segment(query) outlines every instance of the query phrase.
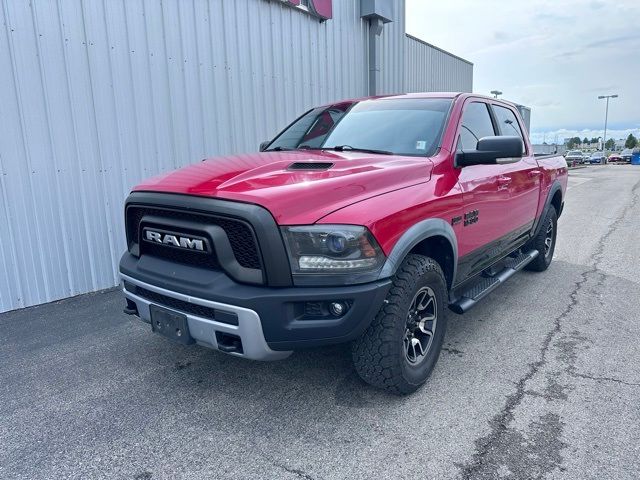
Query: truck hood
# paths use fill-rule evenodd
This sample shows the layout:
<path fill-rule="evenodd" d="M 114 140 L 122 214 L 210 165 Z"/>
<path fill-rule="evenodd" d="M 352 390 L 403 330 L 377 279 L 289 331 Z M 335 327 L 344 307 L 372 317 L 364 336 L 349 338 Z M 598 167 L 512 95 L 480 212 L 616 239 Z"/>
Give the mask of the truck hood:
<path fill-rule="evenodd" d="M 257 204 L 267 208 L 280 225 L 310 224 L 339 209 L 374 196 L 428 181 L 431 175 L 432 163 L 428 158 L 365 154 L 357 152 L 316 151 L 303 151 L 268 152 L 211 158 L 175 171 L 152 178 L 135 187 L 133 191 L 146 191 L 176 193 L 232 200 Z M 325 170 L 291 169 L 293 163 L 332 163 L 331 167 Z"/>

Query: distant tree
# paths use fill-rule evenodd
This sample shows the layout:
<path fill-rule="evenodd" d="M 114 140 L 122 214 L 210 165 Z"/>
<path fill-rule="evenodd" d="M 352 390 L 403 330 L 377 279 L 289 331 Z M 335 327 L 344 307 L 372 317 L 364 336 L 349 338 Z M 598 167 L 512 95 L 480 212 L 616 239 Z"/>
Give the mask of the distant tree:
<path fill-rule="evenodd" d="M 579 137 L 571 137 L 567 142 L 567 148 L 570 150 L 575 149 L 580 143 L 581 142 Z"/>
<path fill-rule="evenodd" d="M 638 144 L 638 140 L 634 135 L 630 133 L 625 142 L 625 148 L 635 148 Z"/>
<path fill-rule="evenodd" d="M 598 144 L 599 140 L 597 137 L 593 137 L 590 142 L 592 144 Z"/>
<path fill-rule="evenodd" d="M 615 140 L 611 138 L 606 141 L 605 148 L 608 150 L 613 150 L 615 146 Z"/>
<path fill-rule="evenodd" d="M 587 137 L 586 137 L 582 140 L 582 144 L 589 144 L 591 143 Z"/>

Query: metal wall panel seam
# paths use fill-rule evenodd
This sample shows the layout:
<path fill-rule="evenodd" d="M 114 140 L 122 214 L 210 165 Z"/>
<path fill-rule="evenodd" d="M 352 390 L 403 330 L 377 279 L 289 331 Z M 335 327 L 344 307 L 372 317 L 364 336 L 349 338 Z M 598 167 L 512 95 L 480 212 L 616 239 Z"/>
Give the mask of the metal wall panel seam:
<path fill-rule="evenodd" d="M 6 291 L 9 297 L 1 294 L 3 293 L 0 289 L 0 311 L 9 310 L 15 305 L 19 307 L 25 306 L 22 290 L 22 283 L 17 271 L 18 262 L 15 248 L 12 244 L 8 250 L 4 244 L 1 249 L 3 258 L 7 258 L 8 255 L 11 259 L 11 264 L 3 263 L 4 277 L 6 280 Z M 3 211 L 9 238 L 15 238 L 9 210 L 9 204 L 2 158 L 0 154 L 0 194 L 2 198 Z M 12 291 L 15 289 L 18 295 L 14 301 Z M 10 283 L 13 278 L 16 283 Z"/>
<path fill-rule="evenodd" d="M 97 154 L 101 172 L 104 172 L 105 166 L 103 155 L 103 144 L 97 118 L 96 94 L 94 86 L 94 81 L 95 73 L 92 73 L 91 60 L 89 35 L 87 34 L 86 21 L 86 15 L 84 7 L 84 3 L 81 3 L 83 31 L 86 47 L 87 65 L 89 78 L 90 82 L 89 87 L 91 93 L 93 112 L 92 118 L 96 136 L 98 149 Z M 107 234 L 107 240 L 109 248 L 109 253 L 113 263 L 115 256 L 115 246 L 110 235 Z M 104 196 L 107 191 L 107 187 L 104 175 L 99 175 L 99 182 L 104 190 L 100 193 Z M 100 214 L 109 226 L 109 213 L 105 207 Z M 94 289 L 98 286 L 94 284 Z"/>
<path fill-rule="evenodd" d="M 0 311 L 11 309 L 14 306 L 21 307 L 25 306 L 22 282 L 18 270 L 18 262 L 17 253 L 14 242 L 8 240 L 15 238 L 13 223 L 9 206 L 9 193 L 5 178 L 8 174 L 4 167 L 2 153 L 0 150 L 0 193 L 2 196 L 3 211 L 5 216 L 8 235 L 7 241 L 0 244 L 4 260 L 10 256 L 11 264 L 3 262 L 4 277 L 6 281 L 6 296 L 0 292 Z M 9 21 L 5 20 L 4 34 L 8 47 L 9 43 Z M 4 5 L 3 5 L 2 12 L 5 19 Z"/>
<path fill-rule="evenodd" d="M 102 0 L 102 15 L 107 51 L 106 59 L 109 71 L 110 85 L 110 99 L 113 106 L 115 134 L 117 138 L 117 151 L 113 160 L 116 162 L 103 172 L 106 187 L 105 196 L 107 199 L 111 196 L 112 200 L 108 205 L 113 204 L 114 208 L 108 208 L 108 214 L 110 218 L 108 222 L 108 235 L 112 239 L 114 245 L 121 245 L 118 239 L 122 237 L 121 233 L 122 231 L 121 223 L 116 223 L 115 213 L 116 211 L 116 202 L 121 195 L 115 195 L 117 191 L 123 191 L 125 188 L 124 183 L 123 166 L 124 151 L 122 143 L 122 129 L 120 123 L 121 117 L 118 113 L 123 110 L 119 107 L 114 85 L 116 80 L 114 73 L 114 60 L 112 57 L 114 48 L 112 44 L 112 40 L 109 35 L 109 26 L 107 22 L 107 14 L 106 1 Z M 117 266 L 120 252 L 120 248 L 112 250 L 111 264 L 112 268 L 111 270 L 113 283 L 117 283 L 118 279 L 118 273 Z M 121 187 L 117 190 L 111 188 L 108 184 L 109 180 L 114 179 L 116 175 L 107 175 L 107 173 L 115 169 L 118 174 L 117 180 Z M 114 224 L 116 228 L 114 232 Z"/>
<path fill-rule="evenodd" d="M 136 99 L 136 92 L 133 71 L 133 58 L 131 54 L 133 53 L 130 39 L 129 20 L 129 16 L 126 5 L 127 4 L 126 0 L 122 0 L 122 6 L 124 10 L 124 27 L 126 39 L 126 47 L 128 62 L 129 84 L 134 97 L 132 103 L 133 123 L 132 127 L 134 134 L 135 149 L 138 162 L 142 162 L 145 161 L 141 148 L 141 137 L 139 129 L 139 117 Z M 124 192 L 126 193 L 130 188 L 129 178 L 125 176 Z M 131 175 L 133 172 L 126 165 L 125 170 Z M 148 52 L 146 52 L 145 57 L 147 56 Z"/>
<path fill-rule="evenodd" d="M 70 75 L 68 52 L 67 46 L 65 39 L 64 22 L 59 0 L 57 2 L 57 9 L 60 26 L 60 39 L 62 46 L 63 57 L 62 59 L 67 91 L 67 95 L 71 104 L 73 101 L 73 92 Z M 74 150 L 76 154 L 76 161 L 78 169 L 77 180 L 83 193 L 87 190 L 82 173 L 81 164 L 81 156 L 79 148 L 77 122 L 76 117 L 74 114 L 74 109 L 70 107 L 69 112 L 70 116 Z M 81 222 L 84 233 L 85 241 L 90 238 L 88 224 L 86 220 L 89 216 L 87 206 L 85 201 L 78 202 L 83 214 Z M 88 262 L 90 274 L 91 285 L 97 285 L 97 274 L 93 258 L 89 255 Z"/>
<path fill-rule="evenodd" d="M 42 50 L 38 33 L 38 18 L 35 9 L 35 1 L 32 1 L 31 8 L 32 18 L 39 69 L 40 79 L 42 86 L 44 114 L 45 121 L 47 128 L 49 147 L 54 168 L 53 174 L 55 185 L 55 196 L 59 205 L 62 205 L 61 189 L 59 175 L 60 167 L 54 146 L 54 139 L 51 128 L 51 114 L 48 95 L 48 84 L 43 66 L 43 59 Z M 68 283 L 65 294 L 71 295 L 74 290 L 74 279 L 70 272 L 69 263 L 71 254 L 68 242 L 69 236 L 63 233 L 60 237 L 64 254 L 64 268 L 59 259 L 59 267 L 63 267 L 65 271 Z M 57 208 L 51 213 L 57 213 L 62 229 L 66 229 L 68 225 L 65 208 Z"/>
<path fill-rule="evenodd" d="M 12 40 L 12 36 L 8 34 L 9 54 L 11 65 L 14 88 L 18 105 L 18 118 L 20 125 L 20 130 L 22 146 L 29 172 L 33 172 L 33 167 L 31 159 L 31 155 L 27 146 L 24 114 L 21 108 L 21 100 L 22 96 L 17 77 L 18 72 L 15 55 L 15 48 Z M 34 252 L 38 250 L 34 248 L 27 248 L 30 252 L 29 256 L 34 276 L 37 270 L 36 263 L 39 263 L 40 271 L 43 272 L 45 266 L 42 260 L 42 256 L 34 259 Z M 38 223 L 36 220 L 35 231 L 35 238 L 30 235 L 20 235 L 30 242 L 34 241 L 39 245 L 44 245 Z M 27 183 L 32 204 L 35 205 L 34 189 L 31 174 L 28 174 Z M 12 24 L 6 1 L 3 2 L 7 28 Z M 38 282 L 36 280 L 35 285 L 37 296 L 45 299 L 49 298 L 46 282 L 44 287 L 45 293 L 43 297 L 39 292 Z M 25 197 L 21 197 L 24 212 L 29 211 L 26 207 L 25 202 Z M 38 219 L 38 211 L 31 210 Z M 23 291 L 23 298 L 26 297 L 27 291 Z M 28 218 L 25 214 L 22 218 Z M 29 286 L 29 293 L 32 291 Z"/>

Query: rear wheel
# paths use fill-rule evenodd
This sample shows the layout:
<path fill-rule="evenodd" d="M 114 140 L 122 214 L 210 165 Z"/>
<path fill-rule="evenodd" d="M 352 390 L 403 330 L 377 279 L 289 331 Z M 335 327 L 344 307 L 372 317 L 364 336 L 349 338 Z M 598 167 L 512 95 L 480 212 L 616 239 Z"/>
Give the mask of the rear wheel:
<path fill-rule="evenodd" d="M 394 277 L 392 286 L 383 306 L 364 334 L 352 344 L 352 354 L 355 368 L 359 375 L 370 384 L 397 394 L 406 394 L 414 392 L 427 380 L 436 363 L 440 353 L 446 329 L 446 281 L 440 266 L 433 259 L 420 255 L 411 254 L 405 260 Z"/>
<path fill-rule="evenodd" d="M 538 271 L 540 272 L 546 270 L 552 261 L 555 248 L 557 232 L 557 214 L 555 209 L 552 205 L 544 219 L 538 234 L 532 240 L 529 247 L 538 251 L 538 256 L 525 267 L 527 270 Z"/>

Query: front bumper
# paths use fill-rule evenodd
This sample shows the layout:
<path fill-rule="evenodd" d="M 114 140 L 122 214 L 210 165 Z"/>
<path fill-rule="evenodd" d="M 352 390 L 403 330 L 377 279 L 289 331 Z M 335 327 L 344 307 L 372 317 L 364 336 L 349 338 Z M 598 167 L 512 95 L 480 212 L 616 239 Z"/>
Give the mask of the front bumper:
<path fill-rule="evenodd" d="M 150 321 L 149 304 L 155 304 L 187 314 L 189 328 L 197 343 L 217 349 L 216 332 L 223 332 L 240 336 L 243 346 L 243 354 L 236 354 L 250 359 L 265 360 L 284 358 L 294 349 L 341 343 L 352 340 L 362 334 L 383 304 L 391 283 L 389 279 L 358 285 L 327 287 L 271 287 L 241 284 L 236 282 L 222 272 L 203 269 L 188 265 L 178 264 L 154 257 L 136 257 L 125 252 L 120 263 L 120 272 L 125 285 L 125 296 L 135 303 L 141 320 Z M 305 309 L 308 303 L 319 303 L 339 301 L 348 305 L 347 313 L 339 317 L 309 318 Z M 192 307 L 187 310 L 174 300 L 235 314 L 238 320 L 238 326 L 218 322 L 213 318 L 206 318 L 194 313 Z M 160 297 L 146 298 L 126 289 L 126 283 L 169 297 L 164 300 Z"/>
<path fill-rule="evenodd" d="M 151 324 L 150 306 L 153 302 L 128 290 L 126 285 L 132 285 L 168 297 L 181 301 L 236 315 L 238 325 L 232 325 L 185 312 L 180 312 L 186 314 L 189 330 L 191 335 L 199 345 L 219 349 L 218 338 L 218 333 L 224 333 L 241 338 L 243 349 L 242 353 L 232 352 L 227 353 L 255 360 L 279 360 L 289 356 L 292 351 L 273 351 L 267 344 L 262 331 L 261 320 L 255 311 L 239 307 L 192 297 L 160 288 L 137 280 L 122 274 L 122 279 L 125 284 L 123 291 L 126 298 L 135 303 L 137 312 L 141 320 Z"/>

